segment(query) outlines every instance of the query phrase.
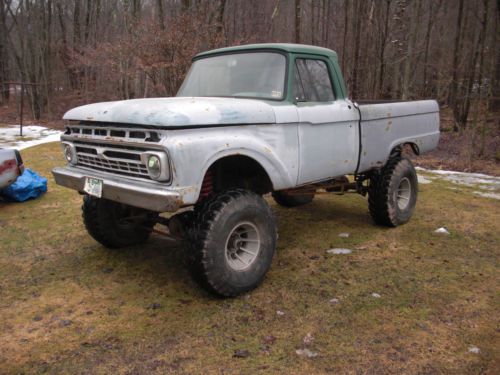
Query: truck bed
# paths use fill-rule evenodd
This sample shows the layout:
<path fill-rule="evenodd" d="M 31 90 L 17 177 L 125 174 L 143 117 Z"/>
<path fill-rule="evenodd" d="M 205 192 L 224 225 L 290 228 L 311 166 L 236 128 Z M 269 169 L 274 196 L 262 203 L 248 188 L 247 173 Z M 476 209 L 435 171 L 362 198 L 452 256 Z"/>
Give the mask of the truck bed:
<path fill-rule="evenodd" d="M 420 153 L 424 153 L 435 148 L 439 140 L 439 107 L 437 102 L 433 100 L 423 100 L 419 101 L 362 101 L 358 104 L 361 117 L 360 125 L 361 139 L 361 148 L 358 174 L 385 165 L 391 151 L 395 146 L 406 143 L 410 143 L 416 145 Z"/>

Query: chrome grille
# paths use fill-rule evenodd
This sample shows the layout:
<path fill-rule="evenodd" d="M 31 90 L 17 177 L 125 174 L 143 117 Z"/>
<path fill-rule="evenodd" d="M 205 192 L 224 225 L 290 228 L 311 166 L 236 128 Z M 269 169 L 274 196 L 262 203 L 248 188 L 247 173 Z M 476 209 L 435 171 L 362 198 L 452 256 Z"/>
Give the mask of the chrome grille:
<path fill-rule="evenodd" d="M 92 144 L 79 143 L 75 144 L 77 157 L 77 165 L 97 170 L 110 172 L 128 176 L 150 179 L 146 165 L 142 162 L 141 157 L 142 151 L 133 150 L 125 148 L 121 148 L 104 146 L 99 146 Z"/>

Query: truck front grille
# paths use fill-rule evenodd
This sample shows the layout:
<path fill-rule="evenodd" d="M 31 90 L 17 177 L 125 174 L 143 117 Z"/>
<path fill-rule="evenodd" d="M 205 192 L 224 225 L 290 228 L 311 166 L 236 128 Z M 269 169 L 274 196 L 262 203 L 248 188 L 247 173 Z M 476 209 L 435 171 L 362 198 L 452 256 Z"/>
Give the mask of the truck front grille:
<path fill-rule="evenodd" d="M 110 127 L 110 124 L 106 124 L 95 122 L 89 122 L 85 125 L 68 125 L 64 134 L 86 139 L 113 139 L 122 140 L 130 142 L 149 142 L 156 143 L 160 142 L 161 132 L 147 129 L 142 129 Z"/>
<path fill-rule="evenodd" d="M 148 179 L 150 179 L 146 166 L 141 159 L 141 151 L 124 148 L 113 147 L 91 144 L 75 143 L 77 158 L 77 165 L 101 171 L 111 172 L 117 174 Z"/>

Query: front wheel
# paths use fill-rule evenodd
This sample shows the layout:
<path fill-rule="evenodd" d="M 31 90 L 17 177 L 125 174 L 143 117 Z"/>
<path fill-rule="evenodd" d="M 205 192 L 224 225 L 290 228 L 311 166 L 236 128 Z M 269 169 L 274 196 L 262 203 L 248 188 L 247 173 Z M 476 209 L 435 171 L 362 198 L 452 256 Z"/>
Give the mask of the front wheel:
<path fill-rule="evenodd" d="M 97 241 L 108 248 L 120 248 L 145 242 L 149 237 L 156 222 L 158 215 L 157 213 L 138 208 L 101 198 L 97 198 L 85 195 L 83 199 L 82 212 L 83 220 L 88 233 Z"/>
<path fill-rule="evenodd" d="M 418 189 L 418 185 L 417 174 L 413 165 L 409 159 L 400 157 L 396 157 L 389 160 L 387 164 L 378 172 L 370 177 L 369 196 L 369 211 L 376 224 L 394 227 L 408 222 L 412 215 L 416 204 Z"/>
<path fill-rule="evenodd" d="M 274 216 L 270 208 L 262 197 L 250 191 L 239 189 L 234 189 L 216 195 L 195 208 L 193 224 L 189 230 L 188 243 L 190 247 L 191 263 L 191 269 L 194 279 L 203 287 L 210 292 L 225 297 L 236 296 L 253 289 L 260 284 L 270 267 L 275 250 L 277 236 Z"/>

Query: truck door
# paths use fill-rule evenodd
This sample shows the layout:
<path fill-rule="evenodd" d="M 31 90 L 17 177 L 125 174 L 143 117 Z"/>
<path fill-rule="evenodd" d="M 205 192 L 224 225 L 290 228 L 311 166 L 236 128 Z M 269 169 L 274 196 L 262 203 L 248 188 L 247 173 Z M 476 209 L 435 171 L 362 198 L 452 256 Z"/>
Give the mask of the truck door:
<path fill-rule="evenodd" d="M 293 92 L 297 106 L 299 121 L 298 131 L 299 145 L 299 165 L 298 184 L 318 181 L 346 174 L 351 174 L 355 171 L 358 159 L 359 142 L 358 135 L 358 113 L 351 102 L 342 98 L 336 99 L 332 84 L 333 75 L 326 59 L 307 57 L 296 57 L 294 67 Z"/>

